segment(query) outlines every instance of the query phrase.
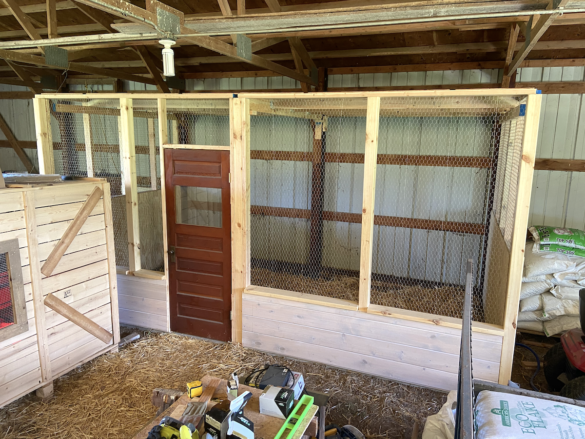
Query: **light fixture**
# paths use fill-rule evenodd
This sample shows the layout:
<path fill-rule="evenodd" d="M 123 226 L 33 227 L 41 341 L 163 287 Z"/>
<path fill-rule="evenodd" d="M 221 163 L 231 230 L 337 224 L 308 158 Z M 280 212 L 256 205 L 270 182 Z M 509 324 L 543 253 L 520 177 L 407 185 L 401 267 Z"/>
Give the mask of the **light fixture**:
<path fill-rule="evenodd" d="M 171 77 L 175 76 L 174 56 L 174 52 L 171 48 L 172 45 L 176 44 L 176 41 L 169 39 L 163 39 L 158 42 L 163 45 L 164 49 L 162 50 L 162 54 L 164 71 L 163 73 L 165 77 Z"/>

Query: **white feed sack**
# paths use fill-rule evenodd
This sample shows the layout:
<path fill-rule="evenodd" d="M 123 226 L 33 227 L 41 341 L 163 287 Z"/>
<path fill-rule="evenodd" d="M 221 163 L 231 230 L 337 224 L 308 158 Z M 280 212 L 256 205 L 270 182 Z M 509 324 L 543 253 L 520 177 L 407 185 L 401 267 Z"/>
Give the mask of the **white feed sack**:
<path fill-rule="evenodd" d="M 580 328 L 580 317 L 572 316 L 561 316 L 546 322 L 538 322 L 543 324 L 543 331 L 546 336 L 549 337 L 571 330 L 571 329 Z"/>
<path fill-rule="evenodd" d="M 524 283 L 521 284 L 520 300 L 526 299 L 531 297 L 536 296 L 549 291 L 554 287 L 553 282 L 549 280 L 543 280 L 543 281 Z"/>
<path fill-rule="evenodd" d="M 549 315 L 545 315 L 541 309 L 540 311 L 519 312 L 517 320 L 519 322 L 533 322 L 537 321 L 544 322 L 542 321 L 552 320 L 556 316 Z"/>
<path fill-rule="evenodd" d="M 585 408 L 557 402 L 518 395 L 487 391 L 482 391 L 478 395 L 476 403 L 476 411 L 477 439 L 516 439 L 525 437 L 539 439 L 585 438 Z"/>
<path fill-rule="evenodd" d="M 544 333 L 544 322 L 536 321 L 530 322 L 526 321 L 528 322 L 517 322 L 517 328 L 520 329 L 533 331 L 541 333 Z"/>
<path fill-rule="evenodd" d="M 532 278 L 543 275 L 577 270 L 585 265 L 585 257 L 568 256 L 560 253 L 535 253 L 532 251 L 534 242 L 527 242 L 525 250 L 524 275 L 525 278 Z"/>
<path fill-rule="evenodd" d="M 538 311 L 543 309 L 541 295 L 536 295 L 524 299 L 520 301 L 520 309 L 519 307 L 520 312 Z"/>
<path fill-rule="evenodd" d="M 541 296 L 543 305 L 543 317 L 573 316 L 579 316 L 579 302 L 572 300 L 562 300 L 556 297 L 549 293 L 546 293 Z"/>
<path fill-rule="evenodd" d="M 550 292 L 557 298 L 563 300 L 568 300 L 579 301 L 579 294 L 580 288 L 573 288 L 561 286 L 555 286 Z"/>

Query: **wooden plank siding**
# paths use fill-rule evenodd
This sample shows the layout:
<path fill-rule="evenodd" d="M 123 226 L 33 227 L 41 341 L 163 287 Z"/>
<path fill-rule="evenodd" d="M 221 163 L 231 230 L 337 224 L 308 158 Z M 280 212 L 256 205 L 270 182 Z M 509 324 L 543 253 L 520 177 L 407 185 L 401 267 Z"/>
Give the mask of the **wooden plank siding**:
<path fill-rule="evenodd" d="M 164 280 L 158 280 L 141 278 L 132 276 L 118 275 L 118 285 L 120 320 L 122 324 L 166 331 L 167 329 L 167 313 L 166 284 Z"/>
<path fill-rule="evenodd" d="M 321 363 L 408 383 L 413 383 L 443 390 L 451 390 L 456 387 L 459 357 L 460 330 L 456 329 L 380 316 L 342 309 L 244 293 L 243 300 L 243 346 L 275 354 L 316 361 Z M 487 381 L 498 381 L 502 336 L 474 332 L 474 376 Z"/>

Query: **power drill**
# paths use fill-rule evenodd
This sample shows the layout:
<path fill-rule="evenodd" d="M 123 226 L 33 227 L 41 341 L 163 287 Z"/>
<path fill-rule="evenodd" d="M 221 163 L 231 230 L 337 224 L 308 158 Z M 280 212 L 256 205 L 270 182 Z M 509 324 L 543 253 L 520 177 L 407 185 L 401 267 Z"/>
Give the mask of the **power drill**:
<path fill-rule="evenodd" d="M 147 439 L 199 439 L 199 433 L 193 424 L 184 424 L 174 418 L 168 417 L 164 417 L 159 424 L 152 428 L 147 437 Z"/>

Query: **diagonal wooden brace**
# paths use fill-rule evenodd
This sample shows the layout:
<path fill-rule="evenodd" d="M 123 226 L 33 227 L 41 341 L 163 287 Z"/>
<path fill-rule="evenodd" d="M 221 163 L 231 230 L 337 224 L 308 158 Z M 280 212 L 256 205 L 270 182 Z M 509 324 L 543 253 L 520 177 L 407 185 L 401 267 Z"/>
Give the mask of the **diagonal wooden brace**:
<path fill-rule="evenodd" d="M 99 201 L 103 194 L 102 189 L 96 186 L 93 191 L 79 211 L 57 244 L 53 249 L 49 256 L 41 268 L 41 273 L 48 277 L 50 276 L 65 253 L 73 240 L 85 222 L 96 205 Z"/>
<path fill-rule="evenodd" d="M 46 296 L 44 303 L 46 306 L 58 313 L 105 343 L 108 344 L 112 341 L 113 337 L 111 333 L 106 330 L 78 311 L 73 308 L 58 298 L 51 293 Z"/>

